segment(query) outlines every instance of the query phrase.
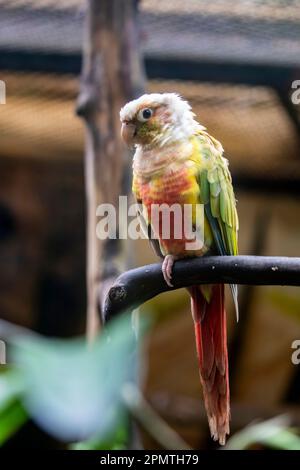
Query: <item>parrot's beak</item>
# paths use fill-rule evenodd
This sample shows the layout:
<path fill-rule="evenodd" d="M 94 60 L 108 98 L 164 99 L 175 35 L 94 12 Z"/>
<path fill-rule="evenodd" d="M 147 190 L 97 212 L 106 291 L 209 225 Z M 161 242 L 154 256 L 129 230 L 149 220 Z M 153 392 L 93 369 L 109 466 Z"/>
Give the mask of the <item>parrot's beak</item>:
<path fill-rule="evenodd" d="M 122 123 L 121 132 L 121 136 L 123 140 L 126 144 L 128 147 L 132 146 L 134 137 L 136 133 L 136 126 L 132 123 L 128 122 L 124 122 Z"/>

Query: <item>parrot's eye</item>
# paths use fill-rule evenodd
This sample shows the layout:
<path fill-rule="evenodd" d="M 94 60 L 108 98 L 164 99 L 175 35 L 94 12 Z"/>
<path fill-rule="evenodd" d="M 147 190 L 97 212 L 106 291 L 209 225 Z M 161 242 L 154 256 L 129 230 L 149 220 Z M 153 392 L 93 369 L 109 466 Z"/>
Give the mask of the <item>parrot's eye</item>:
<path fill-rule="evenodd" d="M 141 109 L 138 114 L 138 120 L 141 120 L 139 121 L 144 122 L 150 119 L 153 114 L 153 111 L 149 108 L 143 108 L 145 109 Z"/>

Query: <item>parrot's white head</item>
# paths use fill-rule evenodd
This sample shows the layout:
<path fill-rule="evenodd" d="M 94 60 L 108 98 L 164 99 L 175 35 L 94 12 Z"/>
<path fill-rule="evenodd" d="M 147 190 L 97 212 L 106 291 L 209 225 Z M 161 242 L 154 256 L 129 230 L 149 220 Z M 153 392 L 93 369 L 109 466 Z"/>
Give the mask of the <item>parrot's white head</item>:
<path fill-rule="evenodd" d="M 149 148 L 160 147 L 177 142 L 181 142 L 189 138 L 196 132 L 204 128 L 195 120 L 195 116 L 188 102 L 182 99 L 178 94 L 172 93 L 154 93 L 143 95 L 139 98 L 128 103 L 121 109 L 120 114 L 122 125 L 121 135 L 126 144 L 130 146 L 134 145 Z"/>

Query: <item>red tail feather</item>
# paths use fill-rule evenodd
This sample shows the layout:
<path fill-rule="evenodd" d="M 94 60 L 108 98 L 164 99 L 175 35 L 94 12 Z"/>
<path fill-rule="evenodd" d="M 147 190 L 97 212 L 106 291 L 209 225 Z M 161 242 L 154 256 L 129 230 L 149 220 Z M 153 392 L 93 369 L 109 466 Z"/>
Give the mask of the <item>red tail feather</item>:
<path fill-rule="evenodd" d="M 195 326 L 196 343 L 199 362 L 199 368 L 206 410 L 211 434 L 214 440 L 218 440 L 221 445 L 225 444 L 226 436 L 229 432 L 230 406 L 230 400 L 228 372 L 228 364 L 226 314 L 224 304 L 224 285 L 214 285 L 212 288 L 211 301 L 208 303 L 201 292 L 200 286 L 193 286 L 190 290 L 192 301 L 192 310 Z"/>

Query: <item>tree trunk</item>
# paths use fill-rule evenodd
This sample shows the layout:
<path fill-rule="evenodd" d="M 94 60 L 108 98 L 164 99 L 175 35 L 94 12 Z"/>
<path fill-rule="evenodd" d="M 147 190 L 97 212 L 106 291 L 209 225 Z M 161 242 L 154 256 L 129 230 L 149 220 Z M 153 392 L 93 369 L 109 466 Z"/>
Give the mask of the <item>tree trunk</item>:
<path fill-rule="evenodd" d="M 130 191 L 130 165 L 128 154 L 121 141 L 119 114 L 120 108 L 128 101 L 142 93 L 144 84 L 144 75 L 142 63 L 138 48 L 137 0 L 88 0 L 88 7 L 85 31 L 81 85 L 77 106 L 77 112 L 86 122 L 85 176 L 87 207 L 87 336 L 91 340 L 97 332 L 99 325 L 99 308 L 109 287 L 118 274 L 128 268 L 126 261 L 125 246 L 118 240 L 101 240 L 97 238 L 96 231 L 97 222 L 96 215 L 97 206 L 101 203 L 109 203 L 118 208 L 118 198 L 120 194 L 128 195 Z"/>

